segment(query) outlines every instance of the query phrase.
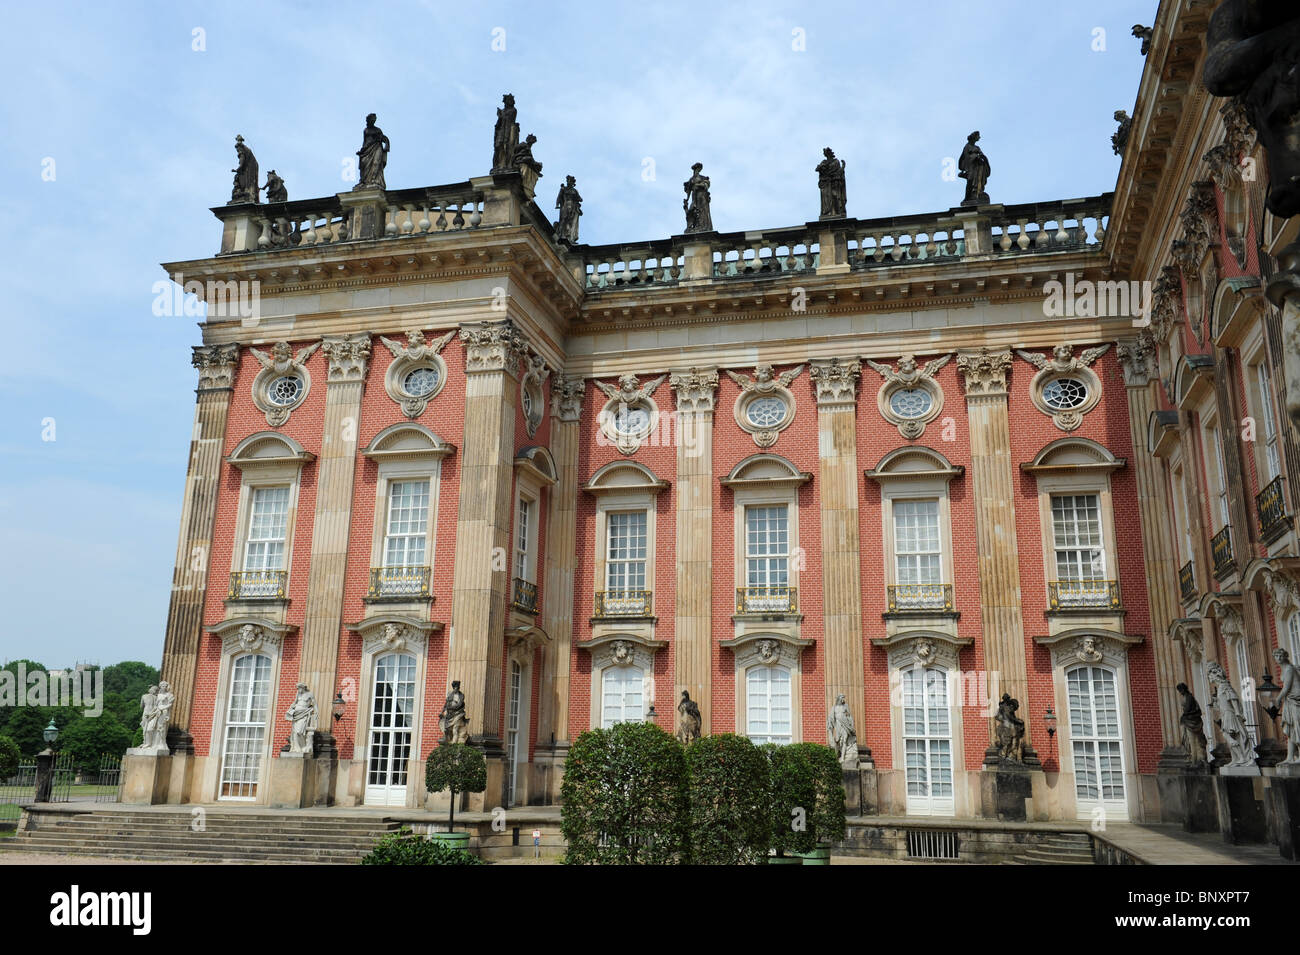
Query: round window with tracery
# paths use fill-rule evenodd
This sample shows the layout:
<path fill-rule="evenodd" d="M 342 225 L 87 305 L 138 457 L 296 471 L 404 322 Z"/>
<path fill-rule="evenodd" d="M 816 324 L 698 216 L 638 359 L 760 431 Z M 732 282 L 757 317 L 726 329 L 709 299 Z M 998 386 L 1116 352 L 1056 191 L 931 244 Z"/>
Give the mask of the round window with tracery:
<path fill-rule="evenodd" d="M 1043 403 L 1055 410 L 1068 410 L 1077 408 L 1085 403 L 1088 397 L 1088 390 L 1086 385 L 1083 381 L 1073 378 L 1057 378 L 1049 382 L 1043 387 L 1042 396 Z"/>
<path fill-rule="evenodd" d="M 271 382 L 267 388 L 267 400 L 272 404 L 282 407 L 294 404 L 303 393 L 303 384 L 300 378 L 294 375 L 285 375 L 277 378 Z"/>
<path fill-rule="evenodd" d="M 646 408 L 637 406 L 621 406 L 612 414 L 614 431 L 623 435 L 637 435 L 648 429 L 650 425 L 650 414 Z"/>
<path fill-rule="evenodd" d="M 413 397 L 423 397 L 435 391 L 439 382 L 439 374 L 436 368 L 429 367 L 422 367 L 412 371 L 405 376 L 402 383 L 402 389 L 409 395 Z"/>
<path fill-rule="evenodd" d="M 889 398 L 890 409 L 900 418 L 912 420 L 923 417 L 929 412 L 933 404 L 933 399 L 927 390 L 919 388 L 897 390 Z"/>
<path fill-rule="evenodd" d="M 784 421 L 788 413 L 787 405 L 782 399 L 772 396 L 766 396 L 753 400 L 745 410 L 746 419 L 754 426 L 760 428 L 772 428 Z"/>

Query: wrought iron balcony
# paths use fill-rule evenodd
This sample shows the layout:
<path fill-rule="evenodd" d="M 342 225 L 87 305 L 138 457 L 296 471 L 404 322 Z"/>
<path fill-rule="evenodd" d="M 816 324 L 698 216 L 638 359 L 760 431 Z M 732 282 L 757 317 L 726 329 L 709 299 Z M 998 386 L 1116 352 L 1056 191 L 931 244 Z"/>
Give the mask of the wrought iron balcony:
<path fill-rule="evenodd" d="M 652 592 L 647 590 L 616 590 L 595 592 L 594 607 L 594 618 L 645 617 L 650 616 L 652 611 Z"/>
<path fill-rule="evenodd" d="M 748 587 L 737 588 L 736 597 L 736 613 L 765 613 L 769 614 L 792 613 L 797 612 L 797 589 L 784 585 L 778 586 Z"/>
<path fill-rule="evenodd" d="M 1093 609 L 1104 610 L 1116 610 L 1120 608 L 1119 590 L 1117 580 L 1087 579 L 1085 580 L 1062 580 L 1049 582 L 1049 610 Z"/>
<path fill-rule="evenodd" d="M 1188 602 L 1194 600 L 1197 594 L 1192 562 L 1189 561 L 1179 569 L 1179 579 L 1180 595 L 1183 602 Z"/>
<path fill-rule="evenodd" d="M 534 615 L 538 614 L 537 601 L 537 585 L 517 577 L 513 579 L 512 607 L 526 613 Z"/>
<path fill-rule="evenodd" d="M 284 570 L 256 570 L 231 573 L 228 599 L 284 599 L 286 594 L 288 572 Z"/>
<path fill-rule="evenodd" d="M 407 565 L 372 568 L 370 572 L 370 582 L 367 599 L 398 598 L 422 599 L 430 597 L 431 566 Z"/>
<path fill-rule="evenodd" d="M 1212 537 L 1211 543 L 1213 566 L 1213 572 L 1216 579 L 1221 579 L 1233 571 L 1236 566 L 1232 548 L 1230 526 L 1226 525 Z"/>
<path fill-rule="evenodd" d="M 1282 489 L 1283 478 L 1279 475 L 1264 488 L 1255 498 L 1257 517 L 1260 535 L 1265 542 L 1270 542 L 1289 530 L 1289 522 L 1285 507 L 1285 501 Z"/>
<path fill-rule="evenodd" d="M 906 584 L 887 586 L 887 604 L 889 613 L 900 613 L 924 611 L 953 612 L 953 585 L 942 584 Z"/>

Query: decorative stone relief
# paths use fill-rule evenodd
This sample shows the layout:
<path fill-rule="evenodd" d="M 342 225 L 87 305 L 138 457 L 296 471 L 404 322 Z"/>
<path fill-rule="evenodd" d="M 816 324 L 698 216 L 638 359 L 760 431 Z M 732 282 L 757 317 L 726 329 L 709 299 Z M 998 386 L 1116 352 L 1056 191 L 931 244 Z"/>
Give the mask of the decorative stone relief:
<path fill-rule="evenodd" d="M 833 358 L 826 360 L 818 360 L 810 363 L 810 377 L 812 381 L 817 405 L 822 408 L 844 407 L 851 408 L 856 407 L 856 391 L 861 372 L 860 362 L 856 359 L 846 360 Z"/>
<path fill-rule="evenodd" d="M 250 348 L 251 353 L 263 367 L 254 379 L 251 390 L 254 403 L 265 414 L 268 425 L 276 429 L 286 423 L 292 411 L 304 401 L 310 389 L 310 376 L 304 364 L 321 345 L 320 341 L 304 347 L 295 355 L 287 341 L 274 343 L 270 356 L 256 348 Z"/>
<path fill-rule="evenodd" d="M 1266 596 L 1271 609 L 1279 620 L 1284 620 L 1294 613 L 1300 611 L 1300 584 L 1290 575 L 1270 569 L 1263 570 Z"/>
<path fill-rule="evenodd" d="M 222 648 L 224 654 L 236 652 L 247 653 L 260 651 L 266 648 L 279 648 L 281 641 L 281 635 L 272 630 L 252 624 L 244 624 L 238 630 L 230 631 L 223 635 Z"/>
<path fill-rule="evenodd" d="M 920 367 L 911 353 L 900 357 L 897 370 L 866 358 L 867 364 L 885 379 L 878 393 L 878 405 L 881 416 L 898 428 L 900 435 L 909 440 L 914 440 L 923 434 L 926 424 L 938 416 L 943 407 L 943 391 L 935 380 L 936 373 L 952 359 L 951 353 L 927 362 L 924 367 Z"/>
<path fill-rule="evenodd" d="M 1217 203 L 1212 180 L 1202 180 L 1194 182 L 1180 215 L 1184 235 L 1171 243 L 1171 252 L 1180 269 L 1188 279 L 1199 277 L 1201 263 L 1211 243 L 1218 235 Z"/>
<path fill-rule="evenodd" d="M 580 420 L 582 406 L 585 395 L 585 379 L 580 376 L 558 376 L 552 380 L 551 391 L 551 415 L 562 421 L 576 421 Z"/>
<path fill-rule="evenodd" d="M 197 346 L 193 347 L 192 364 L 199 372 L 198 391 L 208 390 L 229 389 L 233 386 L 237 366 L 238 346 L 234 344 L 225 345 Z"/>
<path fill-rule="evenodd" d="M 527 343 L 509 319 L 494 323 L 462 326 L 459 331 L 460 341 L 466 345 L 466 373 L 504 371 L 515 374 L 528 349 Z"/>
<path fill-rule="evenodd" d="M 1090 663 L 1100 663 L 1103 659 L 1103 654 L 1097 645 L 1098 641 L 1096 637 L 1090 635 L 1079 638 L 1074 644 L 1072 649 L 1073 655 L 1079 662 Z"/>
<path fill-rule="evenodd" d="M 1220 631 L 1229 648 L 1234 648 L 1238 640 L 1242 639 L 1245 633 L 1244 619 L 1240 610 L 1225 603 L 1217 602 L 1215 609 L 1215 617 Z"/>
<path fill-rule="evenodd" d="M 1198 663 L 1203 657 L 1202 622 L 1198 619 L 1186 619 L 1175 621 L 1171 628 L 1171 639 L 1182 644 L 1189 657 L 1194 663 Z"/>
<path fill-rule="evenodd" d="M 362 631 L 362 655 L 407 651 L 419 652 L 423 650 L 427 641 L 427 634 L 418 628 L 406 624 L 390 621 L 378 627 L 372 627 Z"/>
<path fill-rule="evenodd" d="M 617 387 L 595 380 L 595 385 L 609 399 L 599 413 L 598 418 L 602 433 L 625 455 L 631 455 L 638 449 L 653 430 L 658 420 L 658 409 L 651 397 L 668 376 L 662 374 L 640 386 L 636 375 L 625 374 L 619 377 Z"/>
<path fill-rule="evenodd" d="M 328 383 L 364 381 L 371 352 L 371 335 L 367 332 L 346 336 L 327 336 L 323 339 L 322 348 L 329 361 L 328 370 Z"/>
<path fill-rule="evenodd" d="M 1137 338 L 1126 342 L 1121 342 L 1117 347 L 1117 356 L 1127 387 L 1145 387 L 1157 374 L 1156 348 L 1148 334 L 1144 333 Z"/>
<path fill-rule="evenodd" d="M 681 413 L 711 413 L 715 406 L 715 393 L 718 385 L 719 377 L 716 370 L 700 370 L 693 367 L 682 373 L 672 373 L 669 379 L 670 386 L 676 394 L 677 410 Z"/>
<path fill-rule="evenodd" d="M 966 397 L 985 396 L 998 396 L 1007 394 L 1007 375 L 1012 363 L 1012 357 L 1009 350 L 993 351 L 986 347 L 977 352 L 960 353 L 957 358 L 957 366 L 964 379 Z"/>
<path fill-rule="evenodd" d="M 1180 318 L 1183 300 L 1183 289 L 1180 269 L 1174 265 L 1163 266 L 1153 288 L 1152 309 L 1152 331 L 1157 344 L 1166 343 Z"/>
<path fill-rule="evenodd" d="M 394 360 L 389 366 L 385 376 L 385 388 L 390 397 L 397 402 L 406 416 L 413 419 L 424 413 L 429 402 L 439 394 L 446 382 L 447 367 L 440 353 L 457 331 L 453 330 L 429 343 L 418 328 L 407 332 L 407 341 L 405 345 L 380 335 L 380 342 L 392 353 Z"/>
<path fill-rule="evenodd" d="M 793 669 L 798 669 L 803 648 L 796 644 L 787 642 L 774 636 L 766 636 L 756 639 L 750 640 L 733 648 L 736 664 L 739 669 L 743 670 L 756 665 L 781 665 Z"/>
<path fill-rule="evenodd" d="M 788 386 L 802 373 L 805 366 L 801 365 L 776 375 L 771 364 L 763 364 L 756 367 L 753 378 L 727 370 L 726 374 L 741 388 L 741 393 L 734 405 L 734 416 L 739 427 L 751 435 L 758 447 L 767 448 L 775 444 L 780 433 L 793 422 L 795 414 L 795 399 Z"/>
<path fill-rule="evenodd" d="M 524 415 L 525 427 L 529 437 L 534 437 L 544 417 L 545 399 L 543 386 L 551 374 L 551 369 L 540 354 L 534 353 L 528 357 L 526 370 L 521 381 L 519 392 L 521 405 Z"/>
<path fill-rule="evenodd" d="M 645 675 L 647 691 L 653 673 L 655 649 L 632 639 L 613 639 L 591 647 L 593 683 L 599 685 L 595 675 L 597 671 L 609 666 L 635 666 L 641 669 Z"/>
<path fill-rule="evenodd" d="M 1082 424 L 1083 416 L 1099 402 L 1101 395 L 1101 380 L 1089 366 L 1112 346 L 1107 344 L 1083 350 L 1080 356 L 1074 358 L 1072 344 L 1062 344 L 1054 347 L 1051 358 L 1021 350 L 1016 353 L 1039 370 L 1030 383 L 1030 398 L 1039 410 L 1051 417 L 1055 426 L 1064 431 L 1072 431 Z"/>

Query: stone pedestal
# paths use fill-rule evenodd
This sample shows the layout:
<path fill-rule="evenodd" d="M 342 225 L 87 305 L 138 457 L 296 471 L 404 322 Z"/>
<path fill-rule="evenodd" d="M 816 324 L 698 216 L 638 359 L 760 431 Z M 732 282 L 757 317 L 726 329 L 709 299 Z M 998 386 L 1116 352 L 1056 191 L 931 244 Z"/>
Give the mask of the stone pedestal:
<path fill-rule="evenodd" d="M 167 803 L 172 775 L 172 757 L 167 755 L 144 755 L 129 750 L 122 760 L 122 803 L 132 805 L 150 805 Z"/>
<path fill-rule="evenodd" d="M 1223 767 L 1213 781 L 1218 801 L 1218 823 L 1225 842 L 1236 844 L 1265 842 L 1267 837 L 1267 825 L 1263 807 L 1263 778 L 1256 767 Z"/>
<path fill-rule="evenodd" d="M 505 753 L 500 741 L 493 738 L 474 738 L 472 744 L 483 750 L 485 756 L 487 785 L 482 793 L 469 793 L 463 806 L 466 810 L 476 812 L 490 812 L 496 808 L 505 806 L 505 787 L 507 783 Z"/>
<path fill-rule="evenodd" d="M 1032 767 L 1014 764 L 992 764 L 986 763 L 980 775 L 981 813 L 983 817 L 1008 822 L 1023 822 L 1028 820 L 1027 801 L 1032 797 Z"/>
<path fill-rule="evenodd" d="M 270 805 L 275 808 L 306 808 L 315 804 L 317 761 L 314 757 L 299 753 L 283 752 L 275 759 L 271 760 L 271 788 Z"/>
<path fill-rule="evenodd" d="M 1296 860 L 1300 851 L 1300 764 L 1284 764 L 1277 765 L 1275 774 L 1265 778 L 1265 802 L 1264 806 L 1269 829 L 1282 857 L 1291 860 Z"/>
<path fill-rule="evenodd" d="M 861 764 L 856 769 L 843 767 L 843 782 L 846 794 L 846 814 L 867 816 L 879 814 L 879 799 L 877 771 L 871 763 Z"/>
<path fill-rule="evenodd" d="M 315 765 L 313 789 L 314 796 L 312 806 L 327 806 L 334 805 L 334 795 L 338 781 L 339 755 L 334 736 L 330 733 L 316 731 L 313 738 L 313 761 Z"/>
<path fill-rule="evenodd" d="M 348 238 L 353 239 L 370 239 L 383 238 L 388 207 L 384 191 L 372 187 L 354 189 L 353 191 L 337 194 L 348 220 Z"/>
<path fill-rule="evenodd" d="M 1219 830 L 1218 804 L 1215 793 L 1214 777 L 1206 773 L 1190 773 L 1174 777 L 1179 780 L 1183 803 L 1183 813 L 1182 822 L 1184 830 L 1188 832 L 1214 832 Z"/>

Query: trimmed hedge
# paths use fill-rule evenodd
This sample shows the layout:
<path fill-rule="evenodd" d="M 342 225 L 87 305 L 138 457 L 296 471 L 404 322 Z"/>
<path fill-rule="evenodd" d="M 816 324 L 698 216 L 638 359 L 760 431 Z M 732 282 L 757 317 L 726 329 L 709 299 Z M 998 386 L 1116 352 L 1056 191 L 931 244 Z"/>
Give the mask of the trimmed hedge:
<path fill-rule="evenodd" d="M 730 734 L 721 734 L 697 739 L 686 748 L 686 760 L 689 772 L 689 805 L 691 862 L 695 864 L 724 865 L 765 863 L 771 841 L 769 764 L 766 755 L 746 737 Z"/>
<path fill-rule="evenodd" d="M 479 865 L 484 864 L 481 859 L 469 852 L 416 834 L 408 827 L 403 826 L 397 831 L 382 837 L 371 852 L 360 860 L 361 865 Z"/>
<path fill-rule="evenodd" d="M 766 744 L 763 748 L 769 758 L 771 774 L 771 825 L 772 845 L 778 855 L 809 852 L 818 846 L 845 838 L 847 832 L 844 807 L 846 796 L 843 784 L 842 769 L 835 751 L 823 744 L 800 743 L 784 746 Z"/>

